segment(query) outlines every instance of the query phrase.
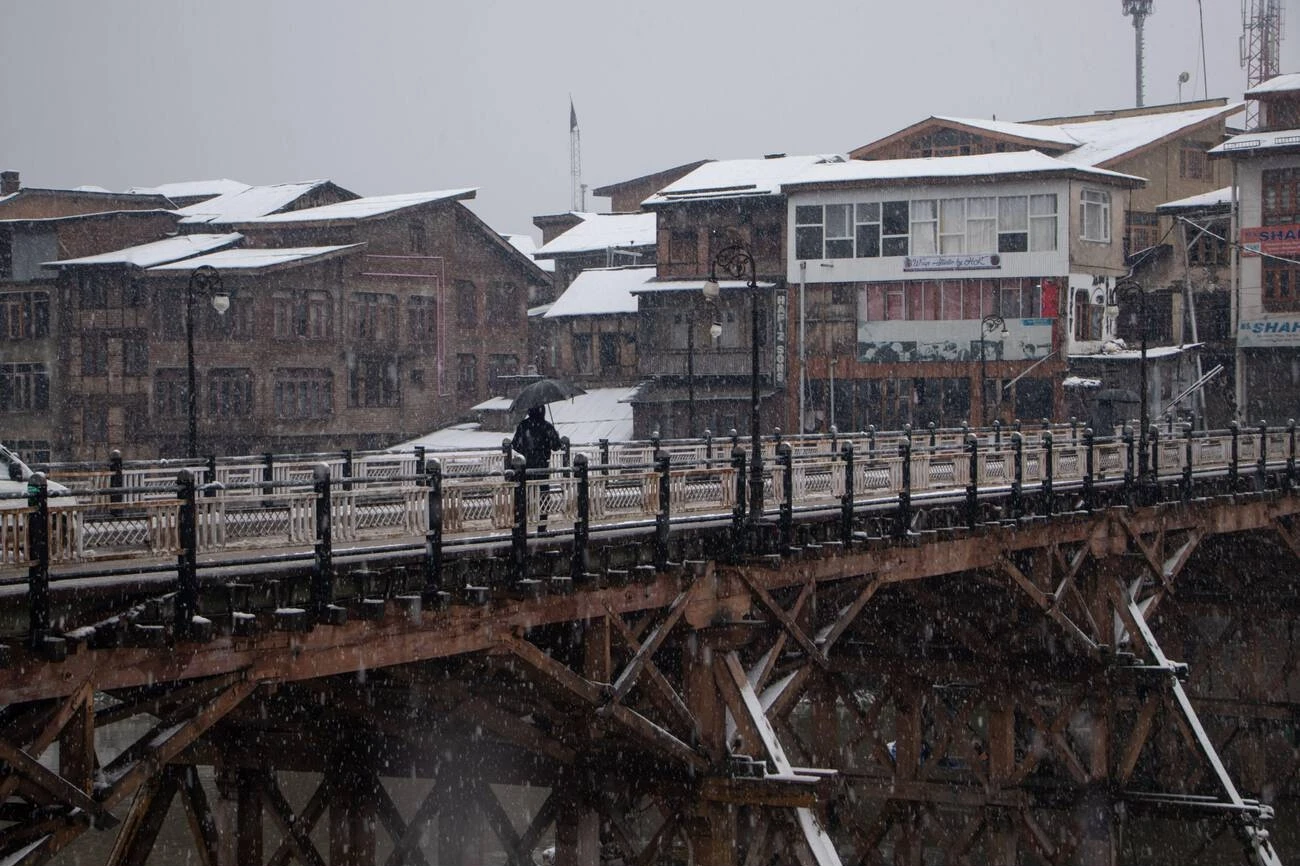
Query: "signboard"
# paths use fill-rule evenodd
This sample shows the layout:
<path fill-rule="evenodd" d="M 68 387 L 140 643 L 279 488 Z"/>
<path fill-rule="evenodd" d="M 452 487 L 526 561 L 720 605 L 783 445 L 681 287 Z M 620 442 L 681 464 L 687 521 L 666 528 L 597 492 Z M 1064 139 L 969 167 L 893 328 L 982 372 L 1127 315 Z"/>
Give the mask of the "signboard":
<path fill-rule="evenodd" d="M 943 271 L 997 269 L 1001 267 L 1000 255 L 996 254 L 974 254 L 969 255 L 955 254 L 951 255 L 905 256 L 903 271 Z"/>
<path fill-rule="evenodd" d="M 775 293 L 774 304 L 775 313 L 774 328 L 775 355 L 773 368 L 775 384 L 781 385 L 786 382 L 787 370 L 787 349 L 788 299 L 785 291 L 779 291 Z"/>
<path fill-rule="evenodd" d="M 1262 253 L 1286 256 L 1300 254 L 1300 224 L 1289 224 L 1241 229 L 1241 244 L 1245 253 L 1258 255 Z"/>
<path fill-rule="evenodd" d="M 1244 320 L 1239 323 L 1237 334 L 1237 345 L 1244 348 L 1259 348 L 1300 345 L 1300 316 L 1285 316 L 1258 320 Z"/>

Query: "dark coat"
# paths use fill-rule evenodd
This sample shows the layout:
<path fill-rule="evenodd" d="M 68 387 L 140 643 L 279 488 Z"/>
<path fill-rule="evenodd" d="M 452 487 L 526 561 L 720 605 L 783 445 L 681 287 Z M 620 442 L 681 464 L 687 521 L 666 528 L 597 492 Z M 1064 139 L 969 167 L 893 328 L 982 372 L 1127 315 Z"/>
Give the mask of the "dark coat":
<path fill-rule="evenodd" d="M 549 467 L 551 451 L 561 449 L 561 439 L 554 426 L 543 417 L 529 415 L 518 425 L 511 443 L 512 449 L 523 455 L 528 470 Z"/>

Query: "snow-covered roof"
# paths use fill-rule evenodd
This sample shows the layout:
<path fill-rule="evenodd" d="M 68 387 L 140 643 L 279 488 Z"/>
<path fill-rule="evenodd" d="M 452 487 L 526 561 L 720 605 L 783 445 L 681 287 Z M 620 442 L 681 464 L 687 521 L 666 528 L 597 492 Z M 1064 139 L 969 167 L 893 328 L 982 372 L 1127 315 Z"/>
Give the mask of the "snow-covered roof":
<path fill-rule="evenodd" d="M 98 185 L 88 184 L 80 185 L 72 188 L 71 191 L 76 192 L 111 193 L 111 191 L 104 187 Z"/>
<path fill-rule="evenodd" d="M 778 195 L 784 184 L 798 177 L 814 164 L 846 162 L 843 155 L 806 155 L 762 158 L 724 160 L 705 163 L 688 174 L 646 199 L 642 204 L 646 206 L 662 205 L 678 201 Z"/>
<path fill-rule="evenodd" d="M 195 258 L 164 264 L 149 268 L 150 272 L 162 272 L 191 270 L 201 266 L 210 266 L 220 271 L 247 271 L 267 269 L 290 264 L 303 264 L 325 258 L 343 251 L 360 247 L 364 244 L 291 248 L 250 249 L 246 248 L 222 250 Z"/>
<path fill-rule="evenodd" d="M 1136 184 L 1146 183 L 1142 178 L 1102 169 L 1073 164 L 1037 151 L 1031 150 L 974 155 L 882 160 L 852 160 L 842 163 L 810 166 L 799 176 L 790 180 L 784 187 L 788 190 L 803 189 L 822 184 L 875 181 L 964 178 L 1009 175 L 1084 174 Z"/>
<path fill-rule="evenodd" d="M 1068 134 L 1081 143 L 1078 147 L 1061 155 L 1060 159 L 1081 165 L 1100 166 L 1210 120 L 1235 114 L 1244 107 L 1240 102 L 1223 106 L 1100 119 L 1051 125 L 1051 127 Z"/>
<path fill-rule="evenodd" d="M 42 263 L 46 267 L 88 266 L 101 265 L 125 265 L 146 268 L 186 259 L 214 251 L 235 244 L 244 237 L 238 233 L 221 234 L 190 234 L 171 237 L 161 240 L 85 257 Z"/>
<path fill-rule="evenodd" d="M 547 415 L 561 436 L 567 436 L 572 444 L 594 444 L 603 439 L 615 442 L 628 441 L 633 438 L 631 399 L 640 386 L 617 388 L 596 388 L 571 399 L 548 404 Z M 393 451 L 408 451 L 420 446 L 431 449 L 499 448 L 502 440 L 511 438 L 513 431 L 487 431 L 476 423 L 461 423 L 426 435 L 394 447 Z M 508 411 L 510 398 L 498 397 L 479 404 L 475 409 L 481 411 Z"/>
<path fill-rule="evenodd" d="M 656 267 L 642 267 L 590 269 L 582 271 L 543 317 L 549 319 L 565 317 L 630 313 L 636 313 L 638 308 L 636 299 L 632 292 L 654 278 L 656 273 Z"/>
<path fill-rule="evenodd" d="M 1075 359 L 1136 361 L 1141 359 L 1142 353 L 1140 349 L 1119 348 L 1119 344 L 1114 341 L 1108 341 L 1101 352 L 1085 354 L 1070 354 L 1068 358 Z M 1152 360 L 1172 357 L 1187 351 L 1201 347 L 1202 343 L 1194 343 L 1175 346 L 1157 346 L 1147 347 L 1146 356 L 1148 360 Z"/>
<path fill-rule="evenodd" d="M 650 247 L 656 244 L 656 216 L 652 213 L 634 213 L 630 214 L 574 214 L 583 218 L 581 222 L 540 247 L 535 254 L 539 257 L 551 257 L 555 255 L 598 251 L 613 248 L 621 249 Z"/>
<path fill-rule="evenodd" d="M 364 197 L 315 207 L 251 217 L 236 222 L 258 225 L 315 222 L 331 222 L 361 220 L 386 215 L 406 209 L 444 200 L 473 198 L 476 192 L 474 188 L 458 189 Z"/>
<path fill-rule="evenodd" d="M 653 292 L 693 291 L 701 292 L 705 282 L 702 278 L 692 280 L 671 280 L 659 281 L 651 280 L 631 290 L 633 295 Z M 718 280 L 720 290 L 748 289 L 748 283 L 743 280 Z M 755 288 L 764 289 L 770 289 L 775 287 L 775 283 L 767 282 L 758 282 Z"/>
<path fill-rule="evenodd" d="M 1099 388 L 1101 385 L 1101 379 L 1076 376 L 1068 376 L 1062 382 L 1063 387 L 1068 388 Z"/>
<path fill-rule="evenodd" d="M 1212 191 L 1157 205 L 1156 211 L 1161 212 L 1190 211 L 1230 207 L 1231 203 L 1232 187 L 1228 186 Z"/>
<path fill-rule="evenodd" d="M 182 218 L 184 224 L 223 223 L 240 222 L 270 214 L 287 206 L 303 196 L 328 183 L 324 180 L 312 180 L 307 182 L 254 186 L 235 192 L 226 193 L 211 199 L 181 208 L 177 212 Z"/>
<path fill-rule="evenodd" d="M 1072 147 L 1080 143 L 1077 139 L 1059 128 L 1022 122 L 989 120 L 976 118 L 941 116 L 933 116 L 935 120 L 958 124 L 988 131 L 1001 135 L 1024 138 L 1040 142 Z"/>
<path fill-rule="evenodd" d="M 1256 97 L 1262 95 L 1294 91 L 1300 91 L 1300 73 L 1288 73 L 1275 76 L 1251 89 L 1246 92 L 1246 97 Z"/>
<path fill-rule="evenodd" d="M 1221 155 L 1264 150 L 1280 150 L 1300 147 L 1300 129 L 1261 131 L 1251 131 L 1234 136 L 1210 151 L 1211 154 Z"/>
<path fill-rule="evenodd" d="M 539 260 L 534 257 L 539 247 L 534 238 L 528 234 L 502 234 L 503 238 L 522 254 L 526 256 L 545 272 L 553 273 L 555 269 L 555 262 L 549 259 Z"/>
<path fill-rule="evenodd" d="M 186 181 L 164 184 L 154 187 L 132 187 L 125 192 L 132 194 L 154 194 L 176 199 L 182 199 L 202 196 L 212 198 L 220 195 L 237 193 L 249 189 L 251 185 L 225 178 L 209 180 Z"/>

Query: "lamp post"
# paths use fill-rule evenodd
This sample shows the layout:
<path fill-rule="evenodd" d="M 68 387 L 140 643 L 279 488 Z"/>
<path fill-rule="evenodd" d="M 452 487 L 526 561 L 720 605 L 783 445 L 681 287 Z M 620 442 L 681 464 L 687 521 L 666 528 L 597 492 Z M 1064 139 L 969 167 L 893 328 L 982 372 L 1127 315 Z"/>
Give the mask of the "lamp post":
<path fill-rule="evenodd" d="M 194 340 L 194 304 L 196 295 L 208 296 L 214 310 L 223 315 L 230 307 L 230 295 L 225 292 L 220 274 L 213 266 L 203 265 L 191 272 L 186 291 L 185 322 L 187 349 L 187 368 L 188 378 L 187 399 L 188 421 L 187 456 L 191 458 L 197 457 L 197 391 Z"/>
<path fill-rule="evenodd" d="M 710 262 L 710 275 L 703 288 L 706 297 L 716 297 L 719 290 L 717 275 L 719 271 L 734 279 L 744 278 L 750 295 L 752 311 L 751 346 L 751 419 L 750 424 L 751 448 L 749 516 L 752 523 L 763 515 L 763 465 L 760 426 L 760 402 L 759 385 L 760 363 L 760 315 L 757 290 L 756 263 L 752 253 L 744 243 L 736 242 L 719 249 Z"/>
<path fill-rule="evenodd" d="M 695 343 L 694 338 L 696 321 L 695 316 L 695 306 L 692 302 L 688 317 L 687 347 L 688 411 L 689 436 L 693 438 L 697 436 L 694 369 L 694 357 Z M 713 312 L 713 316 L 709 331 L 711 340 L 716 342 L 722 333 L 722 327 L 714 301 L 717 296 L 718 288 L 716 283 L 705 282 L 703 293 Z"/>
<path fill-rule="evenodd" d="M 985 335 L 1000 331 L 999 337 L 1000 341 L 1004 341 L 1008 334 L 1005 320 L 1001 316 L 994 314 L 984 316 L 981 320 L 979 346 L 981 419 L 981 426 L 988 426 L 987 373 L 986 351 L 985 346 Z"/>
<path fill-rule="evenodd" d="M 1147 356 L 1148 342 L 1148 321 L 1146 297 L 1146 289 L 1143 284 L 1132 278 L 1125 278 L 1116 285 L 1116 294 L 1137 300 L 1139 306 L 1136 314 L 1140 348 L 1139 379 L 1140 377 L 1139 408 L 1138 465 L 1137 474 L 1140 482 L 1145 481 L 1148 473 L 1149 447 L 1148 360 Z"/>

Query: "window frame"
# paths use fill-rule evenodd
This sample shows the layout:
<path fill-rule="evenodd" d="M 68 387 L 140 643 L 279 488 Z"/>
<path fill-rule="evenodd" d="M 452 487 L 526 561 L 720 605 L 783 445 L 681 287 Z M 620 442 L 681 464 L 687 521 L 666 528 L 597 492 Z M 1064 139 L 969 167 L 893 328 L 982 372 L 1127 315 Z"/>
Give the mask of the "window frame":
<path fill-rule="evenodd" d="M 1080 216 L 1079 239 L 1087 242 L 1108 244 L 1113 242 L 1111 223 L 1112 216 L 1111 212 L 1112 202 L 1110 191 L 1091 187 L 1081 187 L 1080 192 Z M 1095 236 L 1090 234 L 1089 213 L 1095 213 L 1101 235 Z"/>

